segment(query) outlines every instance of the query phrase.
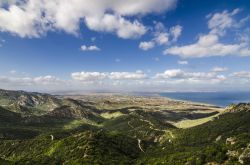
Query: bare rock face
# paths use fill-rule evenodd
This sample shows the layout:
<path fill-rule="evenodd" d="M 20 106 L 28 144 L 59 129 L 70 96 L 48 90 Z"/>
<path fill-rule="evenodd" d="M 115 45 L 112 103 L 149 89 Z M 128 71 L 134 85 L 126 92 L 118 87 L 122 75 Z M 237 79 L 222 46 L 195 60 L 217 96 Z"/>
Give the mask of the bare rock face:
<path fill-rule="evenodd" d="M 238 151 L 234 151 L 228 150 L 226 154 L 230 157 L 232 157 L 237 158 L 239 155 Z"/>
<path fill-rule="evenodd" d="M 226 144 L 230 145 L 234 145 L 236 142 L 236 138 L 232 137 L 230 137 L 226 139 Z"/>
<path fill-rule="evenodd" d="M 239 163 L 243 164 L 244 165 L 249 165 L 250 163 L 250 143 L 248 146 L 239 157 Z"/>
<path fill-rule="evenodd" d="M 215 141 L 217 142 L 221 140 L 222 136 L 220 134 L 216 139 Z"/>

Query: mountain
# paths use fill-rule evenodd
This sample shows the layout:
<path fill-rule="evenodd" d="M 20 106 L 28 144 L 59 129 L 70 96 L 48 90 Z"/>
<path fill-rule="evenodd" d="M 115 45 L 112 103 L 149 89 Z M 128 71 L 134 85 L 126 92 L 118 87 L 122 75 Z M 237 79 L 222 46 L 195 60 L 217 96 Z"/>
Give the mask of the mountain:
<path fill-rule="evenodd" d="M 92 95 L 70 96 L 56 96 L 47 94 L 0 90 L 0 164 L 97 164 L 151 164 L 167 164 L 171 165 L 176 164 L 188 164 L 192 165 L 205 164 L 249 164 L 250 160 L 250 104 L 243 103 L 236 105 L 231 105 L 225 109 L 211 105 L 179 101 L 158 97 L 149 97 L 114 95 Z"/>
<path fill-rule="evenodd" d="M 34 114 L 42 114 L 47 111 L 53 110 L 56 107 L 61 104 L 60 100 L 52 96 L 47 94 L 35 93 L 20 91 L 14 91 L 0 90 L 0 102 L 1 106 L 5 107 L 11 111 L 20 113 L 25 115 Z"/>
<path fill-rule="evenodd" d="M 81 101 L 70 99 L 61 99 L 55 96 L 49 95 L 50 94 L 45 94 L 30 92 L 18 91 L 14 91 L 0 90 L 0 105 L 9 111 L 14 112 L 21 115 L 28 120 L 34 118 L 41 118 L 39 119 L 51 117 L 58 118 L 95 118 L 101 120 L 102 117 L 98 116 L 94 107 L 82 104 Z"/>

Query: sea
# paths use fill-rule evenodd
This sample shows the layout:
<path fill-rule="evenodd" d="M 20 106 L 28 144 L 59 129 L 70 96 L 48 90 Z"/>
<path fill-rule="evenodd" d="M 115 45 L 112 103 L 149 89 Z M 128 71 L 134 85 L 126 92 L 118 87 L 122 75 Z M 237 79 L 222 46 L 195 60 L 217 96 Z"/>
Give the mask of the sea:
<path fill-rule="evenodd" d="M 231 104 L 244 103 L 250 103 L 250 92 L 169 92 L 165 93 L 159 93 L 160 96 L 166 97 L 174 99 L 181 100 L 196 102 L 211 104 L 222 107 L 225 107 Z"/>

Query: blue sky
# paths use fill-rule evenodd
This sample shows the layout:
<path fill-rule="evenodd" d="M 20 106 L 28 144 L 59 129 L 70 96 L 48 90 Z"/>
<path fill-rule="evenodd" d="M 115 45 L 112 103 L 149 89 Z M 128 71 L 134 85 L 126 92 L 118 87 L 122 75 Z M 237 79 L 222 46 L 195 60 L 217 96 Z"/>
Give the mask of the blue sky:
<path fill-rule="evenodd" d="M 71 2 L 56 0 L 52 2 L 41 0 L 29 0 L 25 1 L 15 0 L 0 0 L 0 87 L 8 89 L 19 89 L 37 91 L 68 91 L 72 90 L 91 91 L 188 91 L 209 91 L 250 90 L 250 4 L 249 0 L 213 0 L 209 1 L 191 0 L 129 0 L 125 2 L 121 0 L 88 1 L 82 0 Z"/>

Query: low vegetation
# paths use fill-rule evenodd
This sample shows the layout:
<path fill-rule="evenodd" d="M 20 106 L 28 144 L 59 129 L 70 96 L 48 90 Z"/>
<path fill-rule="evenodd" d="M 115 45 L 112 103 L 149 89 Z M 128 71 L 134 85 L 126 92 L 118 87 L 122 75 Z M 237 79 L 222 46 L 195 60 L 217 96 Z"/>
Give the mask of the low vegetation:
<path fill-rule="evenodd" d="M 36 93 L 30 93 L 19 91 L 8 91 L 0 90 L 0 164 L 28 164 L 32 165 L 37 164 L 62 164 L 66 165 L 79 164 L 105 164 L 109 165 L 123 164 L 152 165 L 157 164 L 181 165 L 185 164 L 190 165 L 215 164 L 250 164 L 250 104 L 231 105 L 226 110 L 213 106 L 194 103 L 190 103 L 166 99 L 158 97 L 108 96 L 77 96 L 71 97 L 67 96 L 63 97 Z"/>

